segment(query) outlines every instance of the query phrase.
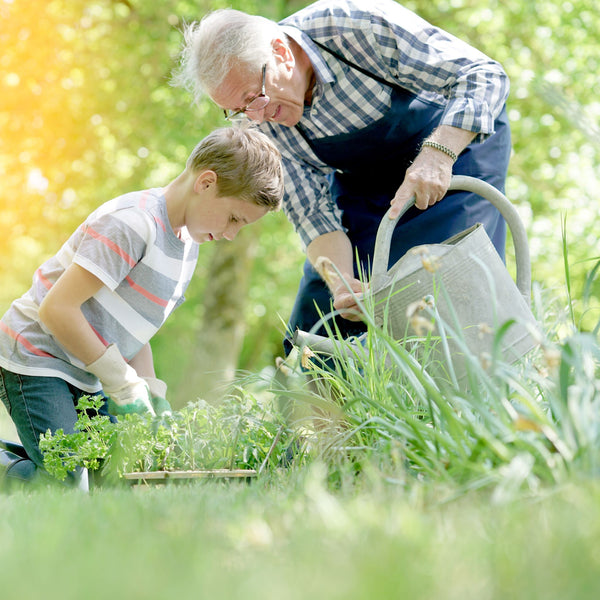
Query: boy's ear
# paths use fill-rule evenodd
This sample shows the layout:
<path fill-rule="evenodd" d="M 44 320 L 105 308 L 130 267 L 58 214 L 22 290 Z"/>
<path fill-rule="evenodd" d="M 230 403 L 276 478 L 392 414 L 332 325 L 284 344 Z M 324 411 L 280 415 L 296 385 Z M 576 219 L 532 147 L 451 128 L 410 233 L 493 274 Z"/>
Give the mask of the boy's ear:
<path fill-rule="evenodd" d="M 217 179 L 217 175 L 214 171 L 210 170 L 204 170 L 197 175 L 194 184 L 194 192 L 199 193 L 208 189 L 212 185 L 216 185 Z"/>

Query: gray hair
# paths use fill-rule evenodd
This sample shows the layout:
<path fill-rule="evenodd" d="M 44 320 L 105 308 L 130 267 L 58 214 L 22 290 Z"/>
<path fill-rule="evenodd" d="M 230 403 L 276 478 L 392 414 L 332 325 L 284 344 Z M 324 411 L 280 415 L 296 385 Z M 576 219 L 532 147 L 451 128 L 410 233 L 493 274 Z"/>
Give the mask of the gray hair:
<path fill-rule="evenodd" d="M 176 85 L 183 87 L 192 93 L 196 102 L 205 94 L 210 96 L 219 86 L 233 66 L 241 66 L 249 71 L 254 70 L 258 71 L 272 56 L 271 42 L 276 38 L 287 39 L 278 23 L 263 17 L 251 15 L 232 9 L 219 9 L 205 15 L 201 21 L 185 24 L 183 29 L 184 43 L 180 56 L 179 68 L 174 73 L 172 82 Z"/>

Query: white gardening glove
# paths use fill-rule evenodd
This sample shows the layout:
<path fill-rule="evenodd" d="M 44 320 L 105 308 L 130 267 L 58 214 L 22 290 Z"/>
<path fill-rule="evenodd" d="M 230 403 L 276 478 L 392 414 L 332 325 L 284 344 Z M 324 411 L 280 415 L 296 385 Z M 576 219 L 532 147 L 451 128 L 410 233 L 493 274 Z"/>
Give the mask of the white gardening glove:
<path fill-rule="evenodd" d="M 104 392 L 109 398 L 108 406 L 110 414 L 121 415 L 135 413 L 142 414 L 149 413 L 155 417 L 155 413 L 150 400 L 150 394 L 148 385 L 124 359 L 116 345 L 111 344 L 100 358 L 86 366 L 86 370 L 96 376 L 100 381 Z"/>
<path fill-rule="evenodd" d="M 151 404 L 157 416 L 172 414 L 172 409 L 166 398 L 167 390 L 167 384 L 163 381 L 159 379 L 151 377 L 143 377 L 149 388 Z"/>

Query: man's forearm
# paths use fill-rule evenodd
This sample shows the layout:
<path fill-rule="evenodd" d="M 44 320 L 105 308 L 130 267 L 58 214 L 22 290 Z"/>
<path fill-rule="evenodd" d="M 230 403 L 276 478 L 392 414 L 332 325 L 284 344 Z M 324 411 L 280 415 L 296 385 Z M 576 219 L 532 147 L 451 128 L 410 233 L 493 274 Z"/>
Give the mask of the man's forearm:
<path fill-rule="evenodd" d="M 457 156 L 468 146 L 475 137 L 476 133 L 469 131 L 446 125 L 441 125 L 432 132 L 426 139 L 429 141 L 435 142 L 451 150 Z M 435 151 L 435 148 L 425 146 L 422 151 Z"/>
<path fill-rule="evenodd" d="M 317 262 L 320 257 L 324 257 L 330 260 L 345 279 L 350 279 L 354 277 L 354 266 L 351 243 L 347 235 L 341 231 L 335 231 L 320 236 L 314 240 L 308 245 L 306 253 L 309 260 L 313 266 L 317 267 Z M 334 293 L 341 282 L 339 276 L 333 271 L 330 277 L 324 278 L 331 291 Z"/>

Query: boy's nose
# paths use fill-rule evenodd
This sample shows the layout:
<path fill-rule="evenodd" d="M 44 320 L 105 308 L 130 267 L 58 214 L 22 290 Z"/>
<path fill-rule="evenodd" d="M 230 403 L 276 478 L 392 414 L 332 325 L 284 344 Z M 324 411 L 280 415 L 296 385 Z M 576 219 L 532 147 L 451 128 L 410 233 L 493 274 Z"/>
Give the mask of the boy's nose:
<path fill-rule="evenodd" d="M 241 225 L 236 225 L 232 224 L 223 232 L 222 237 L 229 241 L 233 241 L 241 228 Z"/>

